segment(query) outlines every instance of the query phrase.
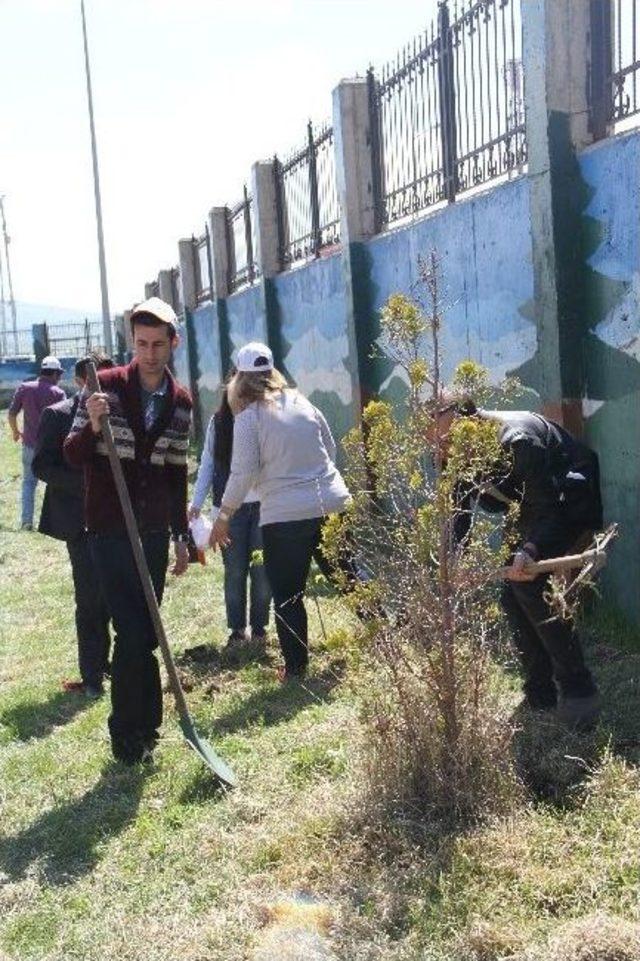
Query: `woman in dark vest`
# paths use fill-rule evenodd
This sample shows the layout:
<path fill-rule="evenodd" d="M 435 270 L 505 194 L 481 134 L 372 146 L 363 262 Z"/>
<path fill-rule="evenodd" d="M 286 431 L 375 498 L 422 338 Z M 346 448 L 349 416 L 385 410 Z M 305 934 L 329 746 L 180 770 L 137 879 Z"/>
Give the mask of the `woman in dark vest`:
<path fill-rule="evenodd" d="M 230 544 L 223 549 L 224 574 L 224 591 L 227 622 L 230 631 L 228 645 L 232 647 L 242 643 L 247 639 L 247 625 L 250 629 L 250 637 L 253 644 L 265 644 L 271 595 L 263 564 L 252 563 L 252 555 L 257 550 L 262 550 L 262 539 L 259 525 L 260 505 L 255 491 L 249 491 L 240 509 L 236 512 L 230 525 Z M 230 471 L 233 441 L 233 417 L 225 387 L 219 408 L 209 422 L 193 496 L 189 509 L 189 520 L 199 516 L 210 489 L 212 493 L 214 521 L 217 515 Z M 249 615 L 247 620 L 247 596 L 249 592 Z"/>

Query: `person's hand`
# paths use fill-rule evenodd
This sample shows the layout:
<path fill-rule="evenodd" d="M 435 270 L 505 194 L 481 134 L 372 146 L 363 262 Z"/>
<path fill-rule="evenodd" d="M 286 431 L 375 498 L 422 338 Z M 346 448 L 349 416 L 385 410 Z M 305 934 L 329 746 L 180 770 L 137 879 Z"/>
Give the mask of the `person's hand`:
<path fill-rule="evenodd" d="M 104 415 L 108 415 L 109 411 L 109 407 L 106 393 L 96 392 L 88 397 L 86 404 L 87 410 L 90 420 L 93 432 L 97 434 L 101 432 L 100 418 Z"/>
<path fill-rule="evenodd" d="M 12 430 L 13 436 L 13 441 L 17 443 L 22 440 L 23 435 L 21 431 L 16 428 Z"/>
<path fill-rule="evenodd" d="M 189 521 L 194 520 L 200 516 L 201 508 L 190 505 L 188 509 L 187 516 Z"/>
<path fill-rule="evenodd" d="M 535 580 L 538 575 L 534 572 L 527 572 L 527 568 L 533 563 L 533 558 L 526 550 L 519 550 L 515 554 L 510 567 L 506 568 L 505 575 L 506 579 L 516 582 L 527 582 Z"/>
<path fill-rule="evenodd" d="M 174 542 L 175 562 L 171 570 L 172 575 L 179 576 L 187 571 L 189 563 L 188 547 L 186 543 L 179 541 Z"/>
<path fill-rule="evenodd" d="M 215 551 L 219 545 L 221 547 L 227 547 L 231 542 L 229 534 L 229 524 L 228 519 L 221 517 L 219 514 L 213 526 L 209 540 L 210 547 Z"/>

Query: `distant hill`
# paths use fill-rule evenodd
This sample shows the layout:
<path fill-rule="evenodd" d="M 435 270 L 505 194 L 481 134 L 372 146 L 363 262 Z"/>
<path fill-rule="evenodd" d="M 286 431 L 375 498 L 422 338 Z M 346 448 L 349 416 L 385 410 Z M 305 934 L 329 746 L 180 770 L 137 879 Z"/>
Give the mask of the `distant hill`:
<path fill-rule="evenodd" d="M 82 323 L 86 318 L 91 322 L 100 322 L 101 314 L 95 311 L 46 305 L 34 304 L 16 300 L 17 324 L 19 330 L 30 329 L 32 324 L 46 322 L 51 325 Z M 7 320 L 10 324 L 9 313 L 7 309 Z"/>

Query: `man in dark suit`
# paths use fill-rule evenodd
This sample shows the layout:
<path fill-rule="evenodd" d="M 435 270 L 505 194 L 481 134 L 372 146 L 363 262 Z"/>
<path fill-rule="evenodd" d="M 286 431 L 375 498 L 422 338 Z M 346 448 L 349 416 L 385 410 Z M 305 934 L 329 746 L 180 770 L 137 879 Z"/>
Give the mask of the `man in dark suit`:
<path fill-rule="evenodd" d="M 32 468 L 34 474 L 46 484 L 44 499 L 38 530 L 44 534 L 66 542 L 72 569 L 75 597 L 75 614 L 81 681 L 64 681 L 65 690 L 82 690 L 88 698 L 98 698 L 103 692 L 103 678 L 108 666 L 110 642 L 108 610 L 102 596 L 89 549 L 84 517 L 83 471 L 69 466 L 63 456 L 63 444 L 73 422 L 79 401 L 78 394 L 44 409 L 40 419 Z M 103 355 L 96 354 L 78 361 L 75 366 L 76 381 L 80 390 L 85 386 L 87 361 L 93 360 L 98 370 L 113 367 L 113 361 Z"/>

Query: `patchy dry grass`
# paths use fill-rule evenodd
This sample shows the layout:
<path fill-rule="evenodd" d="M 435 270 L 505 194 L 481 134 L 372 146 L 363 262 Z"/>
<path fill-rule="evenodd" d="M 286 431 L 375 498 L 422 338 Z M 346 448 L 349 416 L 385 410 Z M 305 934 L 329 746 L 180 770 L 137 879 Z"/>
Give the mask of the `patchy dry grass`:
<path fill-rule="evenodd" d="M 2 419 L 0 445 L 0 847 L 0 955 L 15 961 L 170 961 L 348 961 L 499 961 L 630 961 L 638 958 L 640 779 L 636 766 L 640 733 L 640 660 L 636 634 L 627 633 L 624 656 L 601 644 L 591 652 L 603 684 L 607 711 L 602 728 L 589 737 L 570 736 L 548 724 L 522 719 L 518 745 L 520 767 L 532 789 L 530 799 L 505 818 L 456 835 L 419 817 L 383 815 L 372 798 L 363 798 L 358 757 L 361 743 L 357 703 L 358 666 L 348 649 L 351 623 L 336 600 L 320 598 L 329 639 L 325 645 L 314 605 L 310 605 L 314 673 L 306 687 L 280 688 L 274 680 L 278 654 L 272 645 L 263 661 L 227 664 L 219 652 L 225 637 L 220 569 L 217 560 L 170 584 L 163 611 L 175 651 L 207 643 L 201 662 L 180 660 L 197 724 L 238 771 L 241 787 L 227 795 L 213 790 L 207 773 L 182 743 L 169 697 L 163 739 L 150 771 L 124 770 L 110 761 L 105 725 L 108 705 L 61 693 L 59 679 L 76 671 L 71 582 L 64 546 L 40 535 L 15 532 L 20 460 Z M 597 631 L 600 642 L 618 634 L 598 611 Z"/>

